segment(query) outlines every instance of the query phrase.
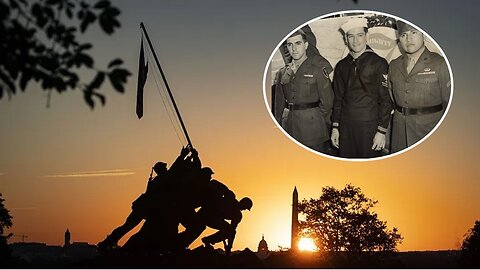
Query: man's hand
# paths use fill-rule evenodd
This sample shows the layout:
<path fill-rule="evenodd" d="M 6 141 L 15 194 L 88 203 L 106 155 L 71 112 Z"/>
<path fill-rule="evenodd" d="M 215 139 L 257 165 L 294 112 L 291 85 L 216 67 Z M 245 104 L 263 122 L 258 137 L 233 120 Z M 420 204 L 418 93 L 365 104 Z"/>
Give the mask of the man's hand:
<path fill-rule="evenodd" d="M 192 156 L 193 156 L 197 157 L 198 155 L 198 153 L 196 149 L 192 147 L 191 150 Z"/>
<path fill-rule="evenodd" d="M 385 146 L 386 138 L 385 134 L 383 134 L 379 132 L 377 132 L 374 137 L 373 141 L 372 150 L 378 151 L 382 150 Z"/>
<path fill-rule="evenodd" d="M 333 128 L 332 131 L 331 137 L 331 141 L 334 147 L 339 148 L 339 130 L 337 128 Z"/>
<path fill-rule="evenodd" d="M 184 157 L 187 156 L 190 151 L 188 148 L 189 147 L 182 147 L 181 151 L 180 156 Z"/>

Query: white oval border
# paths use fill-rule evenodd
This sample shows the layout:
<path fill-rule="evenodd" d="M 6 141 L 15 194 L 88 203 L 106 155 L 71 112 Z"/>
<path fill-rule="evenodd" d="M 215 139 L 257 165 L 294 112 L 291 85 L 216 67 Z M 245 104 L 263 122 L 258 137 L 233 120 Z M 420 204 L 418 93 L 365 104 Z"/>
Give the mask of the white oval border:
<path fill-rule="evenodd" d="M 421 28 L 407 20 L 404 19 L 397 16 L 382 12 L 369 10 L 344 10 L 325 14 L 310 20 L 302 24 L 287 34 L 278 44 L 273 50 L 268 60 L 266 65 L 262 82 L 263 94 L 266 107 L 269 114 L 273 121 L 282 132 L 292 141 L 303 148 L 315 154 L 329 158 L 344 161 L 362 162 L 363 161 L 373 161 L 380 160 L 396 156 L 412 149 L 416 147 L 433 134 L 443 121 L 448 113 L 453 99 L 454 91 L 454 83 L 452 69 L 447 57 L 443 50 L 435 40 L 425 31 Z M 414 144 L 398 152 L 379 157 L 371 158 L 348 158 L 336 157 L 316 151 L 304 145 L 293 138 L 282 128 L 273 115 L 267 99 L 266 90 L 266 78 L 270 64 L 274 55 L 284 41 L 292 34 L 299 29 L 317 20 L 323 19 L 323 18 L 339 14 L 350 13 L 372 13 L 387 16 L 407 22 L 418 29 L 429 38 L 432 43 L 436 46 L 441 53 L 448 67 L 451 82 L 450 91 L 450 98 L 446 110 L 442 117 L 433 129 L 423 138 Z"/>

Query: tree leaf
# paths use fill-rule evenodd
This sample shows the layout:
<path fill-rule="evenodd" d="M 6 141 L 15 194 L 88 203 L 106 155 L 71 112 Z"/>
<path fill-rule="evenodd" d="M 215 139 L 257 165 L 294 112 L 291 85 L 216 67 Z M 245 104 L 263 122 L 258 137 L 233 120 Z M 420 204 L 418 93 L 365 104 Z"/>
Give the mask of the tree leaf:
<path fill-rule="evenodd" d="M 89 11 L 87 11 L 85 16 L 82 21 L 80 27 L 81 32 L 84 33 L 90 24 L 91 24 L 95 21 L 97 17 L 96 16 L 93 12 Z"/>
<path fill-rule="evenodd" d="M 53 37 L 55 30 L 53 26 L 54 25 L 49 25 L 46 30 L 47 37 L 50 39 Z"/>
<path fill-rule="evenodd" d="M 65 82 L 59 77 L 57 76 L 53 78 L 52 83 L 52 87 L 53 87 L 58 90 L 59 94 L 60 93 L 66 90 L 67 86 Z"/>
<path fill-rule="evenodd" d="M 120 24 L 116 17 L 120 14 L 120 10 L 117 10 L 119 9 L 112 7 L 110 7 L 106 9 L 99 15 L 99 22 L 101 27 L 104 32 L 108 34 L 112 34 L 114 31 L 115 27 L 119 27 L 121 25 Z"/>
<path fill-rule="evenodd" d="M 123 86 L 127 81 L 127 77 L 131 75 L 129 71 L 125 69 L 118 68 L 111 71 L 108 76 L 112 85 L 118 92 L 123 93 L 124 93 L 124 86 Z"/>
<path fill-rule="evenodd" d="M 79 79 L 77 75 L 75 73 L 73 78 L 72 76 L 67 82 L 67 83 L 72 89 L 76 87 L 77 87 L 77 85 L 79 81 Z"/>
<path fill-rule="evenodd" d="M 10 92 L 14 94 L 16 89 L 14 82 L 5 74 L 0 70 L 0 80 L 6 85 L 10 88 Z M 7 91 L 8 93 L 8 90 Z"/>
<path fill-rule="evenodd" d="M 31 8 L 31 14 L 38 19 L 38 16 L 39 18 L 42 14 L 42 10 L 41 7 L 39 3 L 34 3 Z"/>
<path fill-rule="evenodd" d="M 84 14 L 85 14 L 83 10 L 79 10 L 77 13 L 77 18 L 80 20 L 82 20 L 84 16 Z"/>
<path fill-rule="evenodd" d="M 84 99 L 87 104 L 90 108 L 91 109 L 93 110 L 94 108 L 94 102 L 92 96 L 92 92 L 88 90 L 85 90 L 84 93 Z"/>
<path fill-rule="evenodd" d="M 68 18 L 71 19 L 73 18 L 73 13 L 71 8 L 66 8 L 65 12 L 66 12 Z"/>
<path fill-rule="evenodd" d="M 127 82 L 127 77 L 131 75 L 131 73 L 127 70 L 119 68 L 112 70 L 108 75 L 112 85 L 118 92 L 123 93 L 124 89 L 123 85 Z"/>
<path fill-rule="evenodd" d="M 40 4 L 36 3 L 32 5 L 31 10 L 32 15 L 35 17 L 37 24 L 40 28 L 43 28 L 47 22 L 47 20 L 45 17 L 41 7 Z"/>
<path fill-rule="evenodd" d="M 93 81 L 92 81 L 90 85 L 90 89 L 92 89 L 92 90 L 100 87 L 103 82 L 105 78 L 105 73 L 103 72 L 98 72 L 96 76 Z"/>
<path fill-rule="evenodd" d="M 90 7 L 89 4 L 84 1 L 81 1 L 80 4 L 81 8 L 84 9 L 88 9 Z"/>
<path fill-rule="evenodd" d="M 118 77 L 118 74 L 112 72 L 111 74 L 110 72 L 108 76 L 112 85 L 118 92 L 123 93 L 124 91 L 123 83 L 121 81 Z"/>
<path fill-rule="evenodd" d="M 84 44 L 80 44 L 82 45 L 78 46 L 77 50 L 79 51 L 91 49 L 93 47 L 91 43 L 86 43 Z"/>
<path fill-rule="evenodd" d="M 110 2 L 106 0 L 102 0 L 102 1 L 97 2 L 97 4 L 95 4 L 94 8 L 97 9 L 102 9 L 106 8 L 110 6 Z"/>
<path fill-rule="evenodd" d="M 55 18 L 55 14 L 53 10 L 54 9 L 49 8 L 51 7 L 46 6 L 42 8 L 44 9 L 43 10 L 46 16 L 47 16 L 51 19 L 54 19 Z"/>
<path fill-rule="evenodd" d="M 123 60 L 118 58 L 110 62 L 110 65 L 109 63 L 108 68 L 111 68 L 115 66 L 121 65 L 123 62 Z"/>
<path fill-rule="evenodd" d="M 9 3 L 9 5 L 12 10 L 14 9 L 18 9 L 19 7 L 19 6 L 17 2 L 21 2 L 24 5 L 26 5 L 25 0 L 20 0 L 18 1 L 14 0 L 10 0 Z M 0 4 L 1 5 L 5 5 L 0 7 L 7 9 L 8 9 L 8 6 L 6 2 L 5 4 L 3 0 Z"/>
<path fill-rule="evenodd" d="M 76 55 L 76 62 L 78 67 L 79 67 L 83 64 L 92 69 L 94 62 L 93 58 L 89 55 L 81 53 L 80 53 Z"/>
<path fill-rule="evenodd" d="M 41 84 L 43 89 L 46 90 L 52 88 L 52 81 L 51 77 L 46 76 L 46 77 L 43 78 L 42 84 Z"/>
<path fill-rule="evenodd" d="M 51 5 L 56 5 L 61 3 L 61 0 L 47 0 L 46 3 L 46 4 Z"/>
<path fill-rule="evenodd" d="M 38 44 L 40 45 L 35 46 L 33 49 L 35 53 L 40 54 L 44 52 L 45 50 L 45 46 L 42 44 Z"/>
<path fill-rule="evenodd" d="M 50 57 L 45 56 L 41 56 L 37 58 L 39 60 L 38 64 L 45 69 L 51 71 L 53 71 L 57 69 L 59 65 L 58 60 L 58 58 L 54 56 Z"/>
<path fill-rule="evenodd" d="M 105 105 L 106 101 L 106 100 L 105 96 L 96 92 L 92 92 L 92 95 L 99 99 L 103 107 Z"/>
<path fill-rule="evenodd" d="M 30 69 L 25 69 L 22 73 L 20 81 L 20 87 L 22 91 L 25 91 L 26 87 L 28 83 L 31 79 L 33 74 Z"/>

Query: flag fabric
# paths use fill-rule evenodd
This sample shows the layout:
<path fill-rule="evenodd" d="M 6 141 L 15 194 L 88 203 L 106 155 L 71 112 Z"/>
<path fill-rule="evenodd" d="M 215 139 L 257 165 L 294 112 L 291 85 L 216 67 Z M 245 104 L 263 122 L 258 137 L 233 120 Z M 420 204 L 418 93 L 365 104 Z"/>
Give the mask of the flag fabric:
<path fill-rule="evenodd" d="M 137 89 L 137 95 L 136 112 L 138 119 L 142 118 L 143 114 L 143 95 L 144 89 L 143 89 L 146 82 L 148 70 L 148 63 L 149 62 L 145 63 L 144 54 L 143 43 L 143 39 L 142 37 L 141 44 L 139 62 L 138 80 Z"/>

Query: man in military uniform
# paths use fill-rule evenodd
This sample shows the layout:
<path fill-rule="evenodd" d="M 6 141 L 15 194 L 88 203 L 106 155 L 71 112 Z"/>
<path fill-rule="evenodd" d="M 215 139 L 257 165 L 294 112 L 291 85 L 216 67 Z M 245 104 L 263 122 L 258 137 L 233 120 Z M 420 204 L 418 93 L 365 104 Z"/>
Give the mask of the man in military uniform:
<path fill-rule="evenodd" d="M 126 234 L 142 222 L 141 221 L 147 218 L 151 211 L 153 201 L 152 194 L 156 192 L 156 190 L 166 183 L 167 179 L 167 164 L 163 162 L 157 162 L 153 167 L 148 182 L 146 192 L 141 194 L 132 204 L 132 210 L 123 224 L 112 231 L 112 233 L 107 236 L 106 239 L 98 243 L 98 248 L 103 251 L 117 247 L 119 240 Z M 157 175 L 153 179 L 152 176 L 154 170 Z"/>
<path fill-rule="evenodd" d="M 408 24 L 402 21 L 398 21 L 397 26 L 400 44 L 405 53 L 391 62 L 389 72 L 390 83 L 392 94 L 395 104 L 395 110 L 392 125 L 391 152 L 397 152 L 410 146 L 416 143 L 432 131 L 444 114 L 448 104 L 450 96 L 450 88 L 451 82 L 447 65 L 443 57 L 436 53 L 431 52 L 425 47 L 423 34 L 419 30 Z"/>
<path fill-rule="evenodd" d="M 346 57 L 339 61 L 335 68 L 333 81 L 334 97 L 332 132 L 331 139 L 333 145 L 339 149 L 339 156 L 347 158 L 369 158 L 381 156 L 381 151 L 385 146 L 385 134 L 390 121 L 393 104 L 389 95 L 387 78 L 388 72 L 388 64 L 385 59 L 377 55 L 367 44 L 367 20 L 363 18 L 352 18 L 340 27 L 345 35 L 345 40 L 350 51 Z"/>
<path fill-rule="evenodd" d="M 111 249 L 116 248 L 120 239 L 126 234 L 142 222 L 142 220 L 146 220 L 144 227 L 160 217 L 162 222 L 172 218 L 172 214 L 170 210 L 168 217 L 160 215 L 167 209 L 171 208 L 173 198 L 173 194 L 177 194 L 174 188 L 177 179 L 175 177 L 191 163 L 197 164 L 201 161 L 190 161 L 190 159 L 198 159 L 198 154 L 194 148 L 182 148 L 180 154 L 167 171 L 167 164 L 163 162 L 157 162 L 153 167 L 147 185 L 146 191 L 139 196 L 132 204 L 132 210 L 122 225 L 114 229 L 111 234 L 98 244 L 99 250 L 104 251 Z M 128 244 L 145 242 L 146 238 L 149 240 L 155 239 L 151 236 L 157 230 L 149 230 L 150 237 L 135 238 Z M 192 153 L 191 157 L 187 158 L 188 153 Z M 152 177 L 155 171 L 156 176 Z M 176 224 L 174 228 L 179 228 Z"/>
<path fill-rule="evenodd" d="M 288 38 L 286 42 L 288 51 L 292 58 L 291 62 L 277 73 L 275 83 L 276 103 L 274 115 L 277 121 L 281 124 L 282 128 L 296 140 L 306 146 L 317 151 L 326 152 L 328 148 L 329 128 L 331 121 L 331 111 L 333 104 L 333 93 L 329 76 L 331 71 L 331 67 L 327 60 L 319 55 L 316 57 L 307 57 L 307 50 L 309 46 L 306 35 L 302 30 L 298 30 Z"/>
<path fill-rule="evenodd" d="M 253 203 L 251 199 L 247 197 L 242 198 L 239 202 L 235 197 L 228 196 L 224 197 L 211 197 L 212 202 L 203 206 L 199 211 L 199 215 L 206 226 L 219 230 L 215 233 L 201 239 L 206 247 L 210 247 L 216 243 L 224 241 L 226 254 L 229 255 L 236 235 L 236 228 L 242 219 L 242 215 L 241 211 L 246 210 L 251 210 Z M 229 223 L 225 220 L 230 220 L 230 223 Z"/>
<path fill-rule="evenodd" d="M 208 167 L 201 168 L 201 173 L 195 183 L 191 183 L 189 190 L 188 197 L 184 197 L 184 206 L 180 207 L 180 218 L 181 224 L 186 228 L 183 232 L 179 234 L 181 248 L 186 248 L 193 243 L 195 239 L 199 237 L 206 228 L 207 224 L 202 220 L 200 212 L 195 212 L 195 209 L 199 207 L 203 209 L 202 213 L 207 213 L 211 214 L 216 211 L 219 219 L 223 220 L 222 212 L 218 212 L 218 208 L 220 204 L 233 204 L 237 203 L 235 194 L 224 184 L 219 181 L 212 178 L 213 170 Z"/>

